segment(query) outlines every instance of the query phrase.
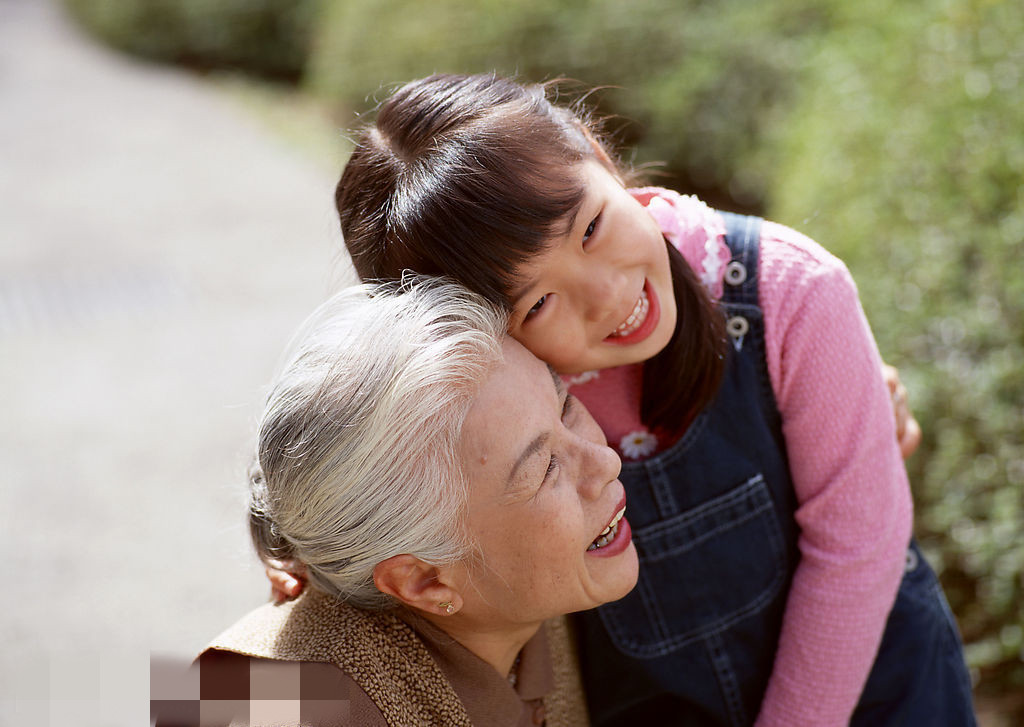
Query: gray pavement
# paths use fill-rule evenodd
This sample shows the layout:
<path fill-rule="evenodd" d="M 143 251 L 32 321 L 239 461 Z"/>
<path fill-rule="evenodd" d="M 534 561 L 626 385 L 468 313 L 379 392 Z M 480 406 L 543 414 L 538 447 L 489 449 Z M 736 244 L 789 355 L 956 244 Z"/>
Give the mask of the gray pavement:
<path fill-rule="evenodd" d="M 268 587 L 250 550 L 244 520 L 244 471 L 263 388 L 291 331 L 314 305 L 351 277 L 338 238 L 330 195 L 340 159 L 314 160 L 291 148 L 216 87 L 184 73 L 134 61 L 92 44 L 68 23 L 50 0 L 0 0 L 0 536 L 0 576 L 6 589 L 0 656 L 0 725 L 146 725 L 150 653 L 192 657 L 217 631 L 266 598 Z"/>

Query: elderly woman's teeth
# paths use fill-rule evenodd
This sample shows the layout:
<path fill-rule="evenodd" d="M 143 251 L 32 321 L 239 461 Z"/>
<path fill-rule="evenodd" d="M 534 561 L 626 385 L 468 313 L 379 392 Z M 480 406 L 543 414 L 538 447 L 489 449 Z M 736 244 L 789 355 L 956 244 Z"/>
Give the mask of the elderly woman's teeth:
<path fill-rule="evenodd" d="M 649 300 L 645 289 L 636 302 L 633 310 L 626 320 L 621 323 L 611 335 L 617 337 L 622 337 L 627 336 L 636 331 L 645 320 L 649 309 Z"/>
<path fill-rule="evenodd" d="M 587 551 L 595 550 L 605 546 L 616 538 L 620 522 L 625 512 L 624 506 L 614 517 L 607 527 L 602 532 L 595 541 L 588 546 Z"/>

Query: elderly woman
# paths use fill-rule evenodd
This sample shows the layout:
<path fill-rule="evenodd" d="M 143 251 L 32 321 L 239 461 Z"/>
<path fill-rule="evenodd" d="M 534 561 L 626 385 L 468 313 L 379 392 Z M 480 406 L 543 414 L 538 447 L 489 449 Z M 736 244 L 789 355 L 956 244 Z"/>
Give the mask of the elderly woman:
<path fill-rule="evenodd" d="M 306 324 L 270 394 L 258 435 L 258 461 L 251 478 L 250 528 L 261 557 L 296 559 L 305 565 L 311 587 L 295 602 L 260 607 L 218 637 L 199 659 L 204 701 L 217 692 L 226 724 L 511 725 L 587 723 L 570 659 L 571 649 L 560 616 L 623 597 L 637 582 L 637 557 L 627 521 L 619 461 L 588 412 L 569 395 L 553 371 L 505 334 L 506 319 L 475 296 L 451 284 L 415 280 L 399 288 L 365 287 L 346 290 L 323 305 Z"/>

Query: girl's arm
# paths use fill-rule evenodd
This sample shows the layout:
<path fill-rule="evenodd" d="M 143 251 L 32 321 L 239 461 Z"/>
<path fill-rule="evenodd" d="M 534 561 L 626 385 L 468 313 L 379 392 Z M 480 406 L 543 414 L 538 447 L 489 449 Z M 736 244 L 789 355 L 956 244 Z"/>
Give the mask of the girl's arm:
<path fill-rule="evenodd" d="M 306 573 L 302 564 L 294 560 L 279 560 L 269 559 L 264 562 L 266 574 L 271 584 L 271 597 L 276 604 L 298 597 L 305 587 Z"/>
<path fill-rule="evenodd" d="M 769 371 L 780 410 L 798 506 L 801 558 L 788 598 L 776 660 L 757 725 L 847 725 L 868 676 L 902 576 L 913 516 L 908 482 L 897 443 L 892 399 L 880 375 L 881 360 L 846 267 L 811 240 L 780 225 L 765 223 L 761 237 L 760 294 L 766 327 L 766 351 Z"/>

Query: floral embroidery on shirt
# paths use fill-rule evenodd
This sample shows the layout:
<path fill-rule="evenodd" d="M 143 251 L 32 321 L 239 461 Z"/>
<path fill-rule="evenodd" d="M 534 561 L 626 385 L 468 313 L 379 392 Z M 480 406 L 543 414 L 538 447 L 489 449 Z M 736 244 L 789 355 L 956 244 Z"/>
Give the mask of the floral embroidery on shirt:
<path fill-rule="evenodd" d="M 646 200 L 646 209 L 659 225 L 665 237 L 678 249 L 693 268 L 703 283 L 716 299 L 722 295 L 722 277 L 724 269 L 732 256 L 725 241 L 725 227 L 720 215 L 693 195 L 681 195 L 671 190 L 656 188 L 630 190 L 642 203 Z"/>
<path fill-rule="evenodd" d="M 625 457 L 632 459 L 638 459 L 649 455 L 654 452 L 657 447 L 657 437 L 651 432 L 644 430 L 636 430 L 624 436 L 620 442 L 619 449 Z"/>
<path fill-rule="evenodd" d="M 569 387 L 581 385 L 597 379 L 601 372 L 597 370 L 592 370 L 590 371 L 586 371 L 576 375 L 562 377 L 565 383 Z"/>

